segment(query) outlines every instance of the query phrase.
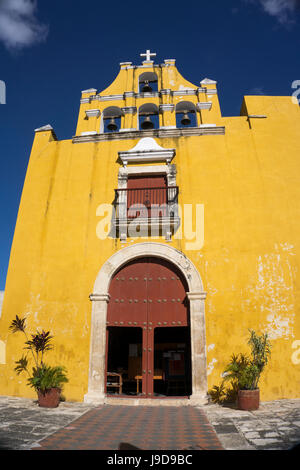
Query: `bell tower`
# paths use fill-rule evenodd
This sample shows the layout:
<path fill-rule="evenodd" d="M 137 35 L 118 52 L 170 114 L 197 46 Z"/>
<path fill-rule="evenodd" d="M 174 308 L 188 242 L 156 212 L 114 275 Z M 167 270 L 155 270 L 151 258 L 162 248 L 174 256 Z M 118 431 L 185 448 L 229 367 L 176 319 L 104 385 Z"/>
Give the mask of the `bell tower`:
<path fill-rule="evenodd" d="M 130 131 L 130 136 L 138 138 L 141 131 L 158 131 L 150 135 L 155 136 L 159 132 L 162 137 L 168 135 L 162 131 L 168 131 L 169 137 L 176 137 L 187 131 L 187 135 L 196 135 L 224 133 L 222 122 L 215 81 L 207 79 L 201 81 L 200 86 L 196 86 L 183 78 L 176 68 L 175 59 L 165 59 L 163 64 L 155 64 L 153 59 L 157 54 L 148 50 L 140 55 L 144 59 L 141 65 L 134 65 L 130 62 L 120 62 L 120 72 L 112 84 L 100 93 L 94 88 L 83 90 L 75 139 L 79 142 L 85 137 L 94 135 L 97 141 L 105 139 L 105 134 L 123 133 L 117 138 L 127 138 Z"/>

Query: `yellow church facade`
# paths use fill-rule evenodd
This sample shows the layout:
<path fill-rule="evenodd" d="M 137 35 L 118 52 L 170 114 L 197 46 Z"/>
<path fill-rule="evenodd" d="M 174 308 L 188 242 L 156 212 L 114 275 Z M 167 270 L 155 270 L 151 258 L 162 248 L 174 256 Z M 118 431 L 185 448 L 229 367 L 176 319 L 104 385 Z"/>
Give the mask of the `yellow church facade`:
<path fill-rule="evenodd" d="M 284 398 L 300 398 L 300 314 L 299 310 L 300 224 L 300 110 L 289 96 L 245 96 L 240 116 L 226 117 L 221 115 L 216 81 L 204 78 L 198 87 L 183 78 L 172 58 L 157 65 L 148 50 L 142 64 L 121 63 L 119 74 L 109 87 L 100 92 L 93 88 L 82 91 L 76 134 L 68 140 L 58 140 L 51 125 L 36 129 L 21 200 L 11 252 L 0 323 L 0 394 L 27 397 L 36 396 L 23 377 L 14 371 L 15 363 L 22 355 L 23 335 L 9 332 L 9 325 L 16 315 L 26 317 L 29 332 L 49 330 L 54 337 L 54 349 L 48 353 L 48 363 L 66 366 L 69 381 L 63 389 L 67 400 L 100 403 L 116 403 L 123 399 L 141 403 L 159 403 L 176 398 L 186 403 L 205 403 L 209 388 L 221 382 L 221 374 L 233 353 L 247 352 L 248 329 L 268 333 L 272 346 L 272 357 L 260 381 L 261 399 L 265 401 Z"/>

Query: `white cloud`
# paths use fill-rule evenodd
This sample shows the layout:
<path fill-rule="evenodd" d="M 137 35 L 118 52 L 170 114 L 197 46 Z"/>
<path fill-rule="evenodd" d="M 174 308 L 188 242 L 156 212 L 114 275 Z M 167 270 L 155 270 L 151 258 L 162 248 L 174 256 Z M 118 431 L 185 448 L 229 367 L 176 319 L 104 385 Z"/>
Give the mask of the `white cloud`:
<path fill-rule="evenodd" d="M 253 4 L 259 4 L 266 13 L 272 16 L 278 20 L 282 24 L 290 24 L 295 22 L 295 16 L 300 6 L 300 0 L 243 0 L 244 3 Z"/>
<path fill-rule="evenodd" d="M 264 10 L 269 14 L 277 18 L 279 22 L 283 23 L 287 23 L 293 21 L 293 15 L 299 5 L 299 0 L 259 0 Z"/>
<path fill-rule="evenodd" d="M 48 33 L 48 27 L 45 25 L 39 22 L 35 15 L 37 8 L 37 0 L 0 0 L 0 41 L 2 41 L 8 49 L 20 49 L 27 47 L 45 40 Z"/>

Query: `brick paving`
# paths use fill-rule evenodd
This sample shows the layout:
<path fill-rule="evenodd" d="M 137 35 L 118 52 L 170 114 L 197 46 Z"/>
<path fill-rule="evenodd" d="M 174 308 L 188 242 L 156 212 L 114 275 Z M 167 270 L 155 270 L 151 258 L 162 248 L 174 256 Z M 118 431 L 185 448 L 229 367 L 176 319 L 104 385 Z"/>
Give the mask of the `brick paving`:
<path fill-rule="evenodd" d="M 40 447 L 36 447 L 37 450 L 67 449 L 72 450 L 117 450 L 134 448 L 142 450 L 219 450 L 223 449 L 213 428 L 210 424 L 202 410 L 190 406 L 180 407 L 171 407 L 123 406 L 104 405 L 89 411 L 70 425 L 55 433 L 40 442 Z"/>

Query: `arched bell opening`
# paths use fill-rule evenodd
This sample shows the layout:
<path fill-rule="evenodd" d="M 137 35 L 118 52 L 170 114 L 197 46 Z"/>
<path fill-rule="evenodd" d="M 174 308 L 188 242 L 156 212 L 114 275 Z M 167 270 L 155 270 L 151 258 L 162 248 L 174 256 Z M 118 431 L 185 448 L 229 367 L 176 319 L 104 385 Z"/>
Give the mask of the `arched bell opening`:
<path fill-rule="evenodd" d="M 121 118 L 123 114 L 121 109 L 117 107 L 113 106 L 112 106 L 105 109 L 102 114 L 102 132 L 106 133 L 117 132 L 120 130 L 121 126 Z"/>
<path fill-rule="evenodd" d="M 139 93 L 150 93 L 157 92 L 158 90 L 158 78 L 155 72 L 145 72 L 139 76 Z"/>
<path fill-rule="evenodd" d="M 145 130 L 158 129 L 159 127 L 159 112 L 158 107 L 154 104 L 150 103 L 146 103 L 139 108 L 138 116 L 138 120 L 139 130 Z"/>
<path fill-rule="evenodd" d="M 196 108 L 194 104 L 190 102 L 185 101 L 178 103 L 176 106 L 176 127 L 178 128 L 193 127 L 197 127 L 197 119 Z"/>
<path fill-rule="evenodd" d="M 189 304 L 187 296 L 188 286 L 179 269 L 169 261 L 154 257 L 143 257 L 134 260 L 121 267 L 115 274 L 110 282 L 109 291 L 110 299 L 107 312 L 106 369 L 107 376 L 106 395 L 118 395 L 149 398 L 156 397 L 164 398 L 171 397 L 189 397 L 192 392 L 191 342 Z"/>

